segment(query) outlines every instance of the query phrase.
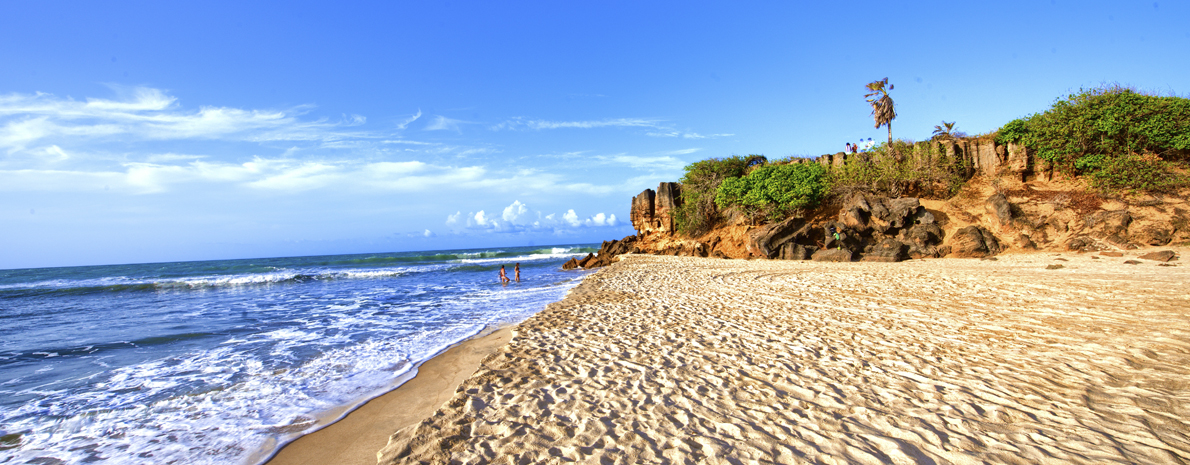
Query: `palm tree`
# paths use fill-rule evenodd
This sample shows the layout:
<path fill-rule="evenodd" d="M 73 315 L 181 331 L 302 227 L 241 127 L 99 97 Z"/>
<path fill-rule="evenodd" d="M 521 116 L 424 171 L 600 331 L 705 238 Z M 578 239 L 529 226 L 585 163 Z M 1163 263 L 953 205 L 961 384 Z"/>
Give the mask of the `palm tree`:
<path fill-rule="evenodd" d="M 866 100 L 873 108 L 873 115 L 876 129 L 883 125 L 888 127 L 888 139 L 890 148 L 892 144 L 891 129 L 891 121 L 896 118 L 893 101 L 888 94 L 888 90 L 893 90 L 894 86 L 888 83 L 888 77 L 881 80 L 869 83 L 865 86 L 870 92 L 864 96 Z"/>
<path fill-rule="evenodd" d="M 953 137 L 952 132 L 956 122 L 946 122 L 943 120 L 941 125 L 936 125 L 932 135 L 934 139 L 949 139 Z"/>

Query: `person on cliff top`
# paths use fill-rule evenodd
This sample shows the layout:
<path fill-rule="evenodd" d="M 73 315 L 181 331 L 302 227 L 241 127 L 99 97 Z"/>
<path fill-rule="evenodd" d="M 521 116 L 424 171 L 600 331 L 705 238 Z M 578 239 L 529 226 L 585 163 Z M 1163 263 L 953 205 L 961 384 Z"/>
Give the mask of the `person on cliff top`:
<path fill-rule="evenodd" d="M 519 263 L 516 263 L 514 269 L 515 277 L 515 281 L 519 283 L 521 281 L 520 274 L 520 270 Z"/>
<path fill-rule="evenodd" d="M 506 273 L 505 266 L 501 265 L 499 273 L 499 278 L 502 284 L 506 284 L 509 282 L 509 278 L 508 278 Z"/>
<path fill-rule="evenodd" d="M 873 140 L 871 138 L 867 138 L 869 139 L 865 142 L 865 151 L 871 151 L 875 144 Z"/>
<path fill-rule="evenodd" d="M 852 145 L 849 141 L 848 143 L 847 141 L 846 146 L 844 153 L 851 153 L 852 151 Z"/>
<path fill-rule="evenodd" d="M 858 144 L 853 144 L 851 147 L 851 153 L 853 154 L 857 153 L 858 149 Z M 861 140 L 862 142 L 862 139 Z"/>

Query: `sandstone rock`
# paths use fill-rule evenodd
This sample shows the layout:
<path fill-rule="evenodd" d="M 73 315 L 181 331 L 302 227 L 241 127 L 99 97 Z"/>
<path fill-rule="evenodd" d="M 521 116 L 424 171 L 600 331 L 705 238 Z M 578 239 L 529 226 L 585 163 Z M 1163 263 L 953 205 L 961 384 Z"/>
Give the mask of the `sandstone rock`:
<path fill-rule="evenodd" d="M 579 260 L 576 258 L 572 258 L 564 263 L 562 267 L 563 270 L 570 270 L 575 269 L 580 267 Z"/>
<path fill-rule="evenodd" d="M 892 239 L 886 239 L 880 243 L 870 251 L 864 254 L 862 261 L 879 262 L 900 262 L 907 258 L 907 251 L 909 246 L 899 241 Z"/>
<path fill-rule="evenodd" d="M 811 258 L 814 261 L 841 262 L 850 262 L 854 256 L 849 249 L 836 249 L 832 248 L 820 250 L 814 253 Z"/>
<path fill-rule="evenodd" d="M 1150 225 L 1130 235 L 1131 239 L 1142 244 L 1153 246 L 1162 246 L 1167 245 L 1173 240 L 1173 232 L 1166 228 L 1156 225 Z"/>
<path fill-rule="evenodd" d="M 779 255 L 781 246 L 799 237 L 807 236 L 810 226 L 804 218 L 790 218 L 781 222 L 763 226 L 748 233 L 747 251 L 751 254 L 767 258 L 775 258 Z"/>
<path fill-rule="evenodd" d="M 1113 236 L 1123 237 L 1127 235 L 1127 229 L 1132 221 L 1132 216 L 1126 211 L 1120 210 L 1118 211 L 1104 211 L 1095 213 L 1088 216 L 1085 222 L 1085 227 L 1090 229 L 1093 235 L 1100 238 L 1105 238 Z"/>
<path fill-rule="evenodd" d="M 985 209 L 996 221 L 998 225 L 1002 226 L 1007 225 L 1011 222 L 1013 216 L 1011 206 L 1003 193 L 996 193 L 988 198 L 985 202 Z"/>
<path fill-rule="evenodd" d="M 810 258 L 817 248 L 813 246 L 806 246 L 790 242 L 789 242 L 781 246 L 779 258 L 785 260 L 805 260 Z"/>
<path fill-rule="evenodd" d="M 1064 268 L 1064 265 L 1058 264 L 1051 264 L 1053 265 L 1049 265 L 1045 268 L 1048 270 L 1060 269 Z"/>
<path fill-rule="evenodd" d="M 961 258 L 978 258 L 997 254 L 1002 250 L 999 242 L 991 232 L 980 226 L 973 225 L 958 230 L 951 239 L 950 244 L 952 248 L 950 255 Z"/>
<path fill-rule="evenodd" d="M 671 232 L 675 230 L 674 226 L 672 213 L 681 203 L 680 184 L 675 182 L 663 182 L 659 184 L 656 196 L 654 211 L 656 222 L 659 222 L 661 231 Z"/>
<path fill-rule="evenodd" d="M 646 189 L 640 194 L 633 198 L 630 213 L 630 220 L 635 230 L 639 233 L 643 233 L 652 230 L 657 226 L 655 223 L 655 195 L 654 191 L 650 189 Z"/>
<path fill-rule="evenodd" d="M 1100 255 L 1107 257 L 1123 257 L 1123 253 L 1121 252 L 1112 252 L 1108 251 L 1110 252 L 1100 252 Z"/>
<path fill-rule="evenodd" d="M 592 253 L 590 253 L 585 257 L 577 262 L 580 267 L 587 268 L 588 264 L 595 260 L 595 255 Z"/>
<path fill-rule="evenodd" d="M 1174 251 L 1170 250 L 1165 250 L 1161 251 L 1153 252 L 1147 254 L 1141 255 L 1137 258 L 1162 262 L 1168 262 L 1172 260 L 1176 259 L 1177 255 Z"/>
<path fill-rule="evenodd" d="M 1135 265 L 1141 264 L 1142 263 L 1136 260 L 1127 260 L 1123 262 L 1124 264 Z"/>

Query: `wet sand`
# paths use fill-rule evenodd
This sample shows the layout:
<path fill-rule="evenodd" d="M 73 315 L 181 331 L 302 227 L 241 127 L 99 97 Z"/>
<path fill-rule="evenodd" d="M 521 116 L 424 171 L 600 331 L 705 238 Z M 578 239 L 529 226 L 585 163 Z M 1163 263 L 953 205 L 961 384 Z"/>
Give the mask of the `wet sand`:
<path fill-rule="evenodd" d="M 381 452 L 381 463 L 1041 463 L 1188 463 L 1190 456 L 1190 270 L 1185 262 L 1125 264 L 1138 253 L 1122 257 L 1043 253 L 1000 256 L 995 262 L 972 259 L 920 260 L 892 264 L 725 260 L 634 255 L 589 277 L 565 298 L 516 327 L 512 340 L 487 359 L 433 415 L 396 432 Z"/>
<path fill-rule="evenodd" d="M 374 465 L 377 461 L 377 450 L 384 446 L 392 432 L 428 417 L 454 395 L 457 386 L 474 373 L 483 358 L 505 345 L 511 338 L 511 328 L 502 328 L 490 333 L 466 340 L 450 348 L 419 366 L 417 376 L 390 392 L 368 402 L 338 421 L 320 430 L 302 437 L 287 445 L 269 461 L 267 465 L 311 465 L 346 464 Z"/>

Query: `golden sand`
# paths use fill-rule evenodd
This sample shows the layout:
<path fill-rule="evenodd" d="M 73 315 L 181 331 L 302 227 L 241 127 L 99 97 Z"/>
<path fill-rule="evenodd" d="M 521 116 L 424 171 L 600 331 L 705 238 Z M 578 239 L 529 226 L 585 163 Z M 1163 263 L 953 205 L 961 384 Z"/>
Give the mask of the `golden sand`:
<path fill-rule="evenodd" d="M 917 260 L 895 264 L 727 260 L 633 255 L 589 277 L 565 298 L 518 326 L 510 343 L 489 357 L 434 416 L 396 432 L 378 455 L 383 463 L 751 463 L 1190 463 L 1190 266 L 1122 263 L 1128 259 L 1073 254 L 1004 255 L 997 260 Z"/>

